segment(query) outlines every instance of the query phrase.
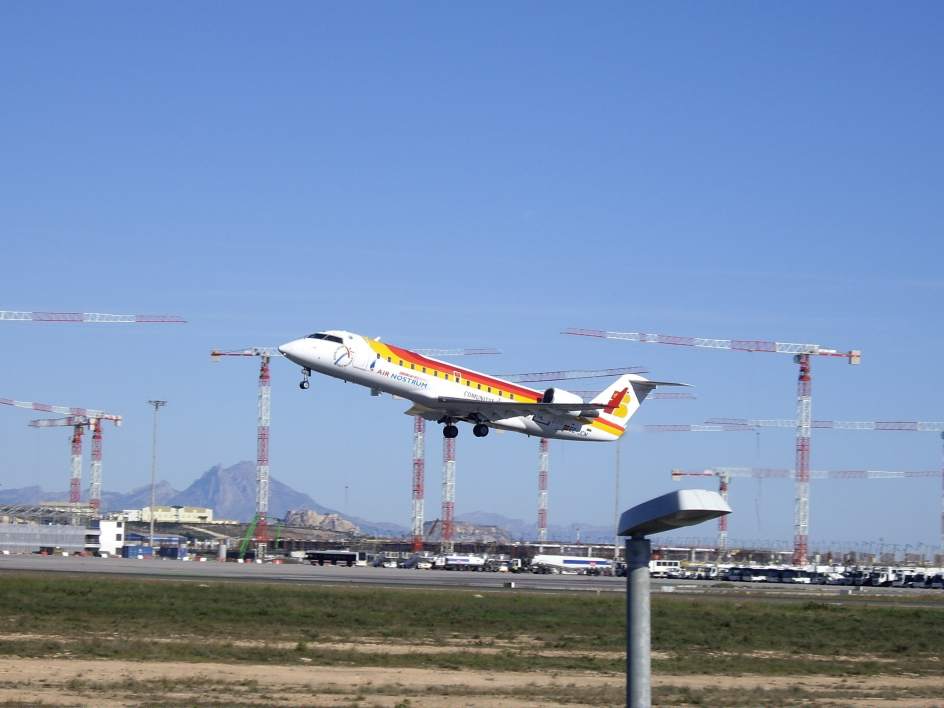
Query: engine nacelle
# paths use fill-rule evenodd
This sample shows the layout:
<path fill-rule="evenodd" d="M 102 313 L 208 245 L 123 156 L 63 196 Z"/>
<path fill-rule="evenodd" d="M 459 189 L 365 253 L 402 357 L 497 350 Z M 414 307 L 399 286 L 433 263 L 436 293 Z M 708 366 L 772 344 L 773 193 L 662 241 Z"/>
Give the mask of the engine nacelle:
<path fill-rule="evenodd" d="M 573 393 L 563 389 L 553 388 L 549 388 L 544 393 L 542 400 L 543 403 L 576 403 L 575 409 L 586 402 L 581 397 Z"/>

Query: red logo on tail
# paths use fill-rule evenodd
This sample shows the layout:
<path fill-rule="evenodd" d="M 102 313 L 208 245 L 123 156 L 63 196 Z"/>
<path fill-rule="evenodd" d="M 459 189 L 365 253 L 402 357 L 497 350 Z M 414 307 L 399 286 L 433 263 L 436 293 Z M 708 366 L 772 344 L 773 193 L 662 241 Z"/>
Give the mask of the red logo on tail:
<path fill-rule="evenodd" d="M 616 391 L 612 394 L 611 398 L 604 409 L 605 413 L 612 414 L 616 408 L 620 405 L 623 399 L 626 395 L 628 391 L 628 388 L 623 388 L 622 390 Z"/>

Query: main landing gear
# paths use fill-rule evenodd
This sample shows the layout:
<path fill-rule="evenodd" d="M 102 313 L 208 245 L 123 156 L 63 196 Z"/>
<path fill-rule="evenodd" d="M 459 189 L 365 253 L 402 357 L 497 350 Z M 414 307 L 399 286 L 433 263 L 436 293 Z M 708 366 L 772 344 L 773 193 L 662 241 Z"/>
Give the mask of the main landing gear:
<path fill-rule="evenodd" d="M 457 438 L 459 431 L 458 427 L 450 420 L 448 419 L 444 421 L 439 421 L 446 423 L 443 429 L 443 436 L 448 439 Z M 478 423 L 473 426 L 473 434 L 477 437 L 484 437 L 489 433 L 489 428 L 484 424 Z"/>
<path fill-rule="evenodd" d="M 307 368 L 302 368 L 302 380 L 299 384 L 299 388 L 303 390 L 307 390 L 310 385 L 309 378 L 311 374 L 311 370 Z"/>

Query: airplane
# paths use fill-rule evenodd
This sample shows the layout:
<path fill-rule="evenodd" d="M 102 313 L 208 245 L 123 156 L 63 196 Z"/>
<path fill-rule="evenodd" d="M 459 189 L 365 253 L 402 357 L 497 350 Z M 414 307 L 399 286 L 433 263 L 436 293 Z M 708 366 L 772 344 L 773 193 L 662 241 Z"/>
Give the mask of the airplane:
<path fill-rule="evenodd" d="M 534 556 L 531 562 L 531 571 L 537 573 L 581 573 L 586 574 L 613 573 L 613 563 L 611 559 L 592 557 L 538 554 Z"/>
<path fill-rule="evenodd" d="M 471 423 L 475 437 L 485 437 L 491 428 L 547 438 L 589 441 L 615 441 L 623 435 L 628 421 L 649 393 L 658 385 L 688 386 L 680 383 L 652 381 L 635 374 L 622 375 L 590 401 L 564 389 L 550 388 L 542 392 L 367 337 L 343 330 L 325 330 L 294 340 L 277 347 L 281 354 L 302 368 L 301 389 L 309 389 L 309 375 L 316 372 L 369 388 L 373 396 L 385 393 L 410 400 L 413 405 L 404 413 L 442 424 L 444 438 L 455 438 L 458 434 L 457 422 Z"/>

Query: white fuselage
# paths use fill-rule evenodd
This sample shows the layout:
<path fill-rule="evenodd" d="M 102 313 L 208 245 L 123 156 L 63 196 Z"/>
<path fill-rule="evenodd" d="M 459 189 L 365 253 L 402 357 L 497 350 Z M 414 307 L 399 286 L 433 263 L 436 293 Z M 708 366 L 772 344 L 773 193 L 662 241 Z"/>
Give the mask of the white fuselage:
<path fill-rule="evenodd" d="M 541 401 L 543 393 L 495 377 L 417 354 L 408 350 L 345 331 L 332 330 L 294 340 L 278 348 L 284 356 L 305 369 L 364 386 L 376 393 L 385 393 L 410 400 L 415 404 L 407 413 L 436 421 L 448 417 L 440 398 L 457 398 L 469 401 L 534 403 Z M 543 437 L 575 440 L 612 441 L 620 435 L 592 420 L 536 413 L 482 421 L 486 426 Z M 475 420 L 459 416 L 458 420 Z"/>

